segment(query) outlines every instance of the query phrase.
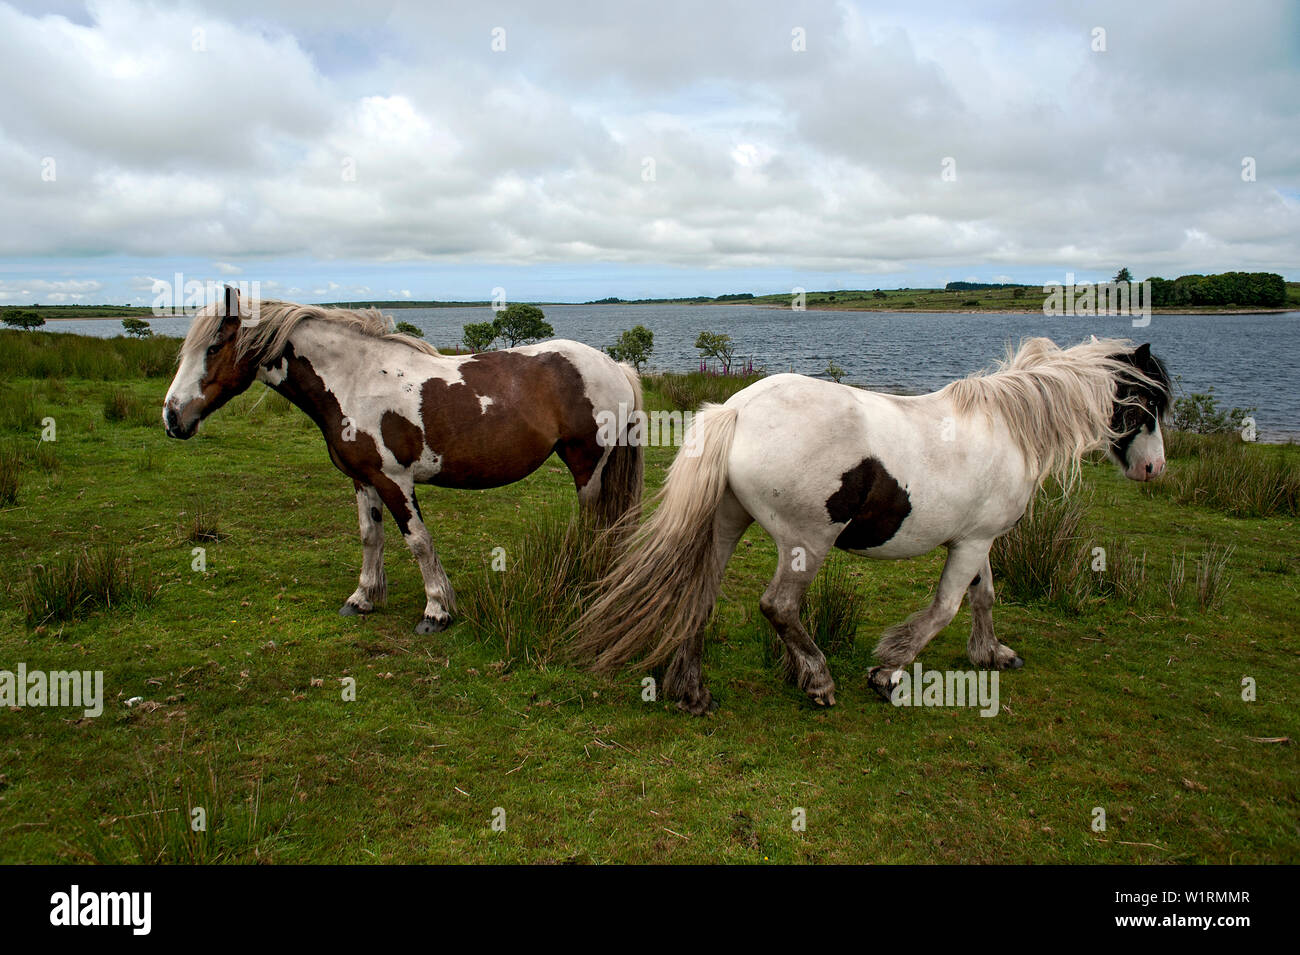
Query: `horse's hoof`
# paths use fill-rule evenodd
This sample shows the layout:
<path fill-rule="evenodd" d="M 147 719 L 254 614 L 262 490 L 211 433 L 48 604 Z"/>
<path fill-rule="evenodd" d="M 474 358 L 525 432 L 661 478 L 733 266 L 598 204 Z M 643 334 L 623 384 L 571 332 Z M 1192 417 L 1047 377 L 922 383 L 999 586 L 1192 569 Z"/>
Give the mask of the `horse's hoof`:
<path fill-rule="evenodd" d="M 420 635 L 426 635 L 436 633 L 445 630 L 450 624 L 450 617 L 448 616 L 440 620 L 430 616 L 425 616 L 416 626 L 414 632 Z"/>
<path fill-rule="evenodd" d="M 701 717 L 706 715 L 716 706 L 708 688 L 702 688 L 699 692 L 688 698 L 680 699 L 677 703 L 677 707 L 685 712 Z"/>
<path fill-rule="evenodd" d="M 338 611 L 339 615 L 345 617 L 357 616 L 364 615 L 364 611 L 347 601 Z"/>
<path fill-rule="evenodd" d="M 885 702 L 892 702 L 892 694 L 898 683 L 897 674 L 901 673 L 901 668 L 885 666 L 875 666 L 868 672 L 868 684 Z"/>

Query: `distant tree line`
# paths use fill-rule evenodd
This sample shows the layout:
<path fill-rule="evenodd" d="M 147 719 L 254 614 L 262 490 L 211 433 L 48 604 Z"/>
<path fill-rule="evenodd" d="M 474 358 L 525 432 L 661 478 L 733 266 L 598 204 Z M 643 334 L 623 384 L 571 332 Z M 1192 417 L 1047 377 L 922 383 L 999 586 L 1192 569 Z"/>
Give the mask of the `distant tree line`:
<path fill-rule="evenodd" d="M 1281 307 L 1286 304 L 1287 292 L 1285 281 L 1281 275 L 1274 273 L 1225 272 L 1211 275 L 1189 274 L 1170 280 L 1158 277 L 1151 277 L 1151 304 L 1156 307 L 1201 306 L 1228 306 Z"/>
<path fill-rule="evenodd" d="M 994 290 L 1012 288 L 1024 288 L 1029 287 L 1021 283 L 982 283 L 962 281 L 946 283 L 945 291 L 965 291 Z"/>

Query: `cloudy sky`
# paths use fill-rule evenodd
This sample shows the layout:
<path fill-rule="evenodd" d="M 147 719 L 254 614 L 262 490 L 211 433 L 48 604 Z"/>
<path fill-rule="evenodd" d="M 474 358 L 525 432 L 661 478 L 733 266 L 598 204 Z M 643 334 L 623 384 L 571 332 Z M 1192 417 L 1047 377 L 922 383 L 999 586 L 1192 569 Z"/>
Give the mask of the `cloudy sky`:
<path fill-rule="evenodd" d="M 1300 276 L 1300 6 L 1291 2 L 1155 3 L 700 2 L 409 3 L 255 0 L 169 4 L 122 0 L 0 3 L 0 303 L 149 302 L 154 278 L 259 280 L 263 293 L 307 301 L 404 298 L 485 299 L 500 285 L 514 301 L 936 285 L 955 279 L 1041 281 L 1106 277 L 1125 264 L 1139 277 L 1244 268 Z"/>

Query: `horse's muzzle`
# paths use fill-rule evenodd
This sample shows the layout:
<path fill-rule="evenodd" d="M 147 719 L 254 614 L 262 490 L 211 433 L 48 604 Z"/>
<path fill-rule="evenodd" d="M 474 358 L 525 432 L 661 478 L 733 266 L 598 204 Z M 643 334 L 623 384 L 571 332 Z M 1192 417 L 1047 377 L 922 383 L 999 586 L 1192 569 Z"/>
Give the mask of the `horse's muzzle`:
<path fill-rule="evenodd" d="M 197 428 L 198 419 L 195 415 L 188 424 L 183 423 L 181 414 L 177 413 L 173 407 L 165 406 L 163 414 L 163 420 L 165 432 L 169 437 L 184 440 L 188 439 L 193 436 Z"/>

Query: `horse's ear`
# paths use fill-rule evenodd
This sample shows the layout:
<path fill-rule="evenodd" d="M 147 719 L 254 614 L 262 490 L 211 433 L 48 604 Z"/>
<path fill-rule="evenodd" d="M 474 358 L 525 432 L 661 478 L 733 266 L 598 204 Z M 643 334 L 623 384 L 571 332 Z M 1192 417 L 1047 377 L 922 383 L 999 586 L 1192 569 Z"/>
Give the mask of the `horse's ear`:
<path fill-rule="evenodd" d="M 1133 353 L 1136 364 L 1140 367 L 1144 367 L 1149 365 L 1151 361 L 1150 343 L 1142 343 Z"/>
<path fill-rule="evenodd" d="M 224 292 L 224 304 L 223 317 L 238 317 L 240 313 L 239 308 L 239 293 L 237 287 L 230 285 L 226 285 Z"/>

